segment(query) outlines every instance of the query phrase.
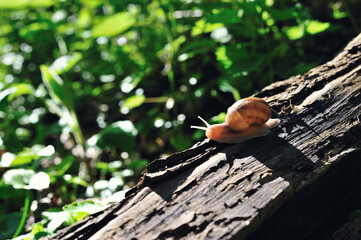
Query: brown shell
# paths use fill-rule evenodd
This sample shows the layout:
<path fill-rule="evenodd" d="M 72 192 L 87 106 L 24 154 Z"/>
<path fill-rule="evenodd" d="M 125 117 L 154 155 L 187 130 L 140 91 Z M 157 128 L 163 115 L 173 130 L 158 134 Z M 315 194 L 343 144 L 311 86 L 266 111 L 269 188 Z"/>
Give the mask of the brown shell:
<path fill-rule="evenodd" d="M 253 124 L 258 125 L 262 125 L 267 122 L 271 115 L 271 111 L 266 101 L 262 99 L 254 97 L 250 97 L 248 98 L 242 99 L 236 102 L 230 107 L 229 107 L 227 111 L 226 122 L 229 127 L 235 131 L 242 131 L 248 128 Z"/>

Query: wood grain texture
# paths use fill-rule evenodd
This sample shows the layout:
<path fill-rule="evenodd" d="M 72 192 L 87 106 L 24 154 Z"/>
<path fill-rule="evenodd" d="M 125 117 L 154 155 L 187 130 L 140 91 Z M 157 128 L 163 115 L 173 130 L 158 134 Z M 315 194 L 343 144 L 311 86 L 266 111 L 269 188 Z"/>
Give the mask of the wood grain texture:
<path fill-rule="evenodd" d="M 325 218 L 335 207 L 331 197 L 350 196 L 350 189 L 359 190 L 360 183 L 361 155 L 361 34 L 349 43 L 335 59 L 311 70 L 305 74 L 272 84 L 254 96 L 267 100 L 274 112 L 280 112 L 282 107 L 288 107 L 291 100 L 295 111 L 288 115 L 275 115 L 282 118 L 282 123 L 267 136 L 254 139 L 237 144 L 221 144 L 205 140 L 186 150 L 152 162 L 148 166 L 137 186 L 129 191 L 125 198 L 103 211 L 90 216 L 74 225 L 60 231 L 47 239 L 218 239 L 305 239 L 321 229 Z"/>

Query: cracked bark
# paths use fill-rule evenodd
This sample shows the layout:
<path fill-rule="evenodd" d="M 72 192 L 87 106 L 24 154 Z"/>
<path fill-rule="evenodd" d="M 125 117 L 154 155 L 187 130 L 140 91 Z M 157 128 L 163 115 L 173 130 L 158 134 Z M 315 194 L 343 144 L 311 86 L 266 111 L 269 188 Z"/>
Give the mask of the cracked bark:
<path fill-rule="evenodd" d="M 284 117 L 280 125 L 267 136 L 250 140 L 237 144 L 221 144 L 205 140 L 186 150 L 152 162 L 148 166 L 137 186 L 129 191 L 124 199 L 101 212 L 94 214 L 48 238 L 49 239 L 318 239 L 341 236 L 341 226 L 345 223 L 350 211 L 361 206 L 361 173 L 361 63 L 361 34 L 349 43 L 341 53 L 334 59 L 301 75 L 269 85 L 255 96 L 264 98 L 275 112 L 280 112 L 282 107 L 289 106 L 290 100 L 296 111 Z"/>

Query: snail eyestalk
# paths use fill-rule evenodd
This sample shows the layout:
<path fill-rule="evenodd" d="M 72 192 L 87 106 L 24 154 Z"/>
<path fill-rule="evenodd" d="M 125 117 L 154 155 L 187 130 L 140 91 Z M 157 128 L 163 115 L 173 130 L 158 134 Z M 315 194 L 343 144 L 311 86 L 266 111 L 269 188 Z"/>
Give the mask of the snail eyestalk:
<path fill-rule="evenodd" d="M 202 118 L 203 117 L 198 116 L 198 117 L 206 126 L 207 127 L 195 126 L 192 125 L 191 128 L 202 130 L 207 131 L 208 127 L 210 127 L 210 125 L 207 121 Z"/>

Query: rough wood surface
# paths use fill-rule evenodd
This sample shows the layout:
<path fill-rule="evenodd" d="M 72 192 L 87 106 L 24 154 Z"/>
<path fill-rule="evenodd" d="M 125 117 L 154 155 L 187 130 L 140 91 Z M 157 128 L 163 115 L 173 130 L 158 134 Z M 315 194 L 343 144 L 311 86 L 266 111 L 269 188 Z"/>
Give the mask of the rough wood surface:
<path fill-rule="evenodd" d="M 282 123 L 267 136 L 254 139 L 238 144 L 220 144 L 206 140 L 184 151 L 150 163 L 137 187 L 130 190 L 124 199 L 101 212 L 92 215 L 74 225 L 60 231 L 48 239 L 220 239 L 312 239 L 313 234 L 321 234 L 326 219 L 340 204 L 335 199 L 342 201 L 347 205 L 351 189 L 360 192 L 361 144 L 361 37 L 360 34 L 333 60 L 311 70 L 305 74 L 272 84 L 255 95 L 265 99 L 275 112 L 286 111 L 291 101 L 295 111 L 290 114 L 280 115 Z"/>

